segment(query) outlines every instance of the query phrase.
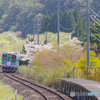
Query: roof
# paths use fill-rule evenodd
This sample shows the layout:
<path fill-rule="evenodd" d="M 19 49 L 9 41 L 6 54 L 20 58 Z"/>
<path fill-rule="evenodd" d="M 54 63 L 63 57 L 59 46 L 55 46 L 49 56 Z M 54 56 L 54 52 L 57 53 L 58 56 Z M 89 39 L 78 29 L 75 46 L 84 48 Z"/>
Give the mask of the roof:
<path fill-rule="evenodd" d="M 13 52 L 7 52 L 5 53 L 1 53 L 4 54 L 13 54 L 17 55 L 17 53 Z"/>

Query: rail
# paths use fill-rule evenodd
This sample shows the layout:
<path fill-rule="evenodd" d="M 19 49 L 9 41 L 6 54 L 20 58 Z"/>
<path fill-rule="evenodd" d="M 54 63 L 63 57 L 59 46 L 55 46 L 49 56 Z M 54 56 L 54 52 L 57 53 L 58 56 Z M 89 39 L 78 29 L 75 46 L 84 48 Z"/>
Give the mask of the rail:
<path fill-rule="evenodd" d="M 54 91 L 45 87 L 35 83 L 22 78 L 21 78 L 18 76 L 10 74 L 4 74 L 5 76 L 9 78 L 22 84 L 36 91 L 42 95 L 45 99 L 46 100 L 50 100 L 50 98 L 54 98 L 56 100 L 66 100 L 66 98 L 65 98 L 61 95 Z M 44 91 L 45 91 L 45 92 L 44 93 Z M 49 95 L 48 96 L 48 94 L 49 94 Z"/>

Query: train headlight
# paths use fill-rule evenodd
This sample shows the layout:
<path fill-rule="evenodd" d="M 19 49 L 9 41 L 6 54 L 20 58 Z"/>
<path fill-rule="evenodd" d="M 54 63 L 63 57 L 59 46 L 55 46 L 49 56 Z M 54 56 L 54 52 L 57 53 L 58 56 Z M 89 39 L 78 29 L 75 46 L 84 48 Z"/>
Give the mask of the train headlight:
<path fill-rule="evenodd" d="M 11 66 L 11 62 L 7 62 L 7 66 Z"/>

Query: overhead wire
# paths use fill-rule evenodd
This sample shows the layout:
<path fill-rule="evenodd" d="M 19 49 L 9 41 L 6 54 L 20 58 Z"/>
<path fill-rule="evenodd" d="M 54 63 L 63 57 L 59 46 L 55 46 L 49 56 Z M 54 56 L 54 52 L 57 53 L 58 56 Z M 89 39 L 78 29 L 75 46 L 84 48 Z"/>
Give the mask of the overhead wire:
<path fill-rule="evenodd" d="M 56 34 L 56 36 L 49 42 L 53 42 L 57 36 Z"/>
<path fill-rule="evenodd" d="M 100 34 L 100 32 L 99 32 L 91 27 L 91 29 L 92 29 L 96 32 Z"/>
<path fill-rule="evenodd" d="M 94 22 L 100 26 L 100 22 L 99 24 L 95 19 L 93 19 L 91 15 L 90 17 Z"/>
<path fill-rule="evenodd" d="M 70 10 L 68 6 L 64 4 L 65 8 L 66 6 L 68 10 Z"/>
<path fill-rule="evenodd" d="M 100 29 L 99 31 L 95 26 L 90 23 L 90 25 L 96 29 L 96 32 L 97 30 L 99 34 L 100 33 Z"/>
<path fill-rule="evenodd" d="M 72 28 L 69 29 L 65 28 L 61 25 L 60 26 L 61 28 L 65 30 L 71 30 Z"/>
<path fill-rule="evenodd" d="M 100 18 L 100 17 L 90 6 L 90 9 L 96 16 Z"/>
<path fill-rule="evenodd" d="M 95 35 L 91 33 L 94 38 L 100 42 L 100 38 L 99 40 Z"/>

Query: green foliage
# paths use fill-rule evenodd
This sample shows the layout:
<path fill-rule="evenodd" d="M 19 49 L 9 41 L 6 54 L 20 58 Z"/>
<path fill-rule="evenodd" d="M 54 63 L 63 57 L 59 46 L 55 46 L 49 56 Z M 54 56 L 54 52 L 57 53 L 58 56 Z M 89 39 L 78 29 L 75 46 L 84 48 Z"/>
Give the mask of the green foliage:
<path fill-rule="evenodd" d="M 66 12 L 62 13 L 61 24 L 64 28 L 68 29 L 69 30 L 64 30 L 62 31 L 68 32 L 72 32 L 74 29 L 76 24 L 74 18 L 73 13 L 72 12 L 64 11 Z"/>
<path fill-rule="evenodd" d="M 33 38 L 29 38 L 29 41 L 32 42 L 33 40 Z"/>
<path fill-rule="evenodd" d="M 76 9 L 73 11 L 73 15 L 76 23 L 77 23 L 80 17 L 81 17 L 79 13 L 78 9 Z"/>
<path fill-rule="evenodd" d="M 41 32 L 48 31 L 53 32 L 57 32 L 57 4 L 58 0 L 28 0 L 24 0 L 24 3 L 23 0 L 18 1 L 16 0 L 0 0 L 0 33 L 2 33 L 4 31 L 12 31 L 16 32 L 17 31 L 21 31 L 22 33 L 22 35 L 21 36 L 25 38 L 27 35 L 28 34 L 32 34 L 33 32 L 34 20 L 36 16 L 40 13 L 44 15 L 43 21 L 42 28 Z M 65 5 L 65 7 L 61 7 L 60 18 L 61 18 L 60 21 L 65 28 L 72 28 L 68 31 L 64 30 L 62 30 L 66 32 L 70 32 L 74 31 L 76 24 L 77 23 L 80 16 L 78 11 L 79 10 L 80 11 L 82 15 L 84 15 L 86 10 L 85 11 L 83 4 L 84 6 L 86 2 L 83 0 L 71 0 L 65 1 L 64 0 L 60 2 L 60 5 L 63 6 Z M 92 4 L 94 9 L 95 10 L 99 12 L 99 0 L 93 0 L 93 2 L 91 1 Z M 73 11 L 73 15 L 72 12 L 65 13 L 65 11 L 66 9 L 70 11 L 71 10 Z M 74 9 L 76 10 L 74 12 L 73 8 Z M 79 9 L 77 10 L 75 8 Z M 46 11 L 46 15 L 45 13 Z"/>
<path fill-rule="evenodd" d="M 59 78 L 63 78 L 65 73 L 65 68 L 67 69 L 66 72 L 66 77 L 69 78 L 72 76 L 72 71 L 73 63 L 77 62 L 80 58 L 81 57 L 80 55 L 81 51 L 80 53 L 80 48 L 74 48 L 74 49 L 69 46 L 70 45 L 65 45 L 61 47 L 59 47 L 59 50 L 57 45 L 52 45 L 56 47 L 53 47 L 53 50 L 45 49 L 41 49 L 43 50 L 39 51 L 35 54 L 34 55 L 34 59 L 35 57 L 33 64 L 34 67 L 28 66 L 30 67 L 23 66 L 19 67 L 19 70 L 20 74 L 21 74 L 26 77 L 33 79 L 34 81 L 44 85 L 56 88 L 59 88 L 60 87 L 60 83 Z M 77 54 L 77 58 L 76 56 Z"/>
<path fill-rule="evenodd" d="M 25 46 L 23 44 L 23 47 L 21 53 L 22 54 L 26 54 Z"/>
<path fill-rule="evenodd" d="M 47 24 L 45 22 L 47 29 L 45 30 L 56 33 L 57 31 L 57 12 L 53 13 L 51 13 L 50 18 L 48 15 L 46 19 L 47 20 L 50 22 Z M 43 33 L 45 31 L 44 29 Z M 45 27 L 44 26 L 44 28 L 45 28 Z"/>
<path fill-rule="evenodd" d="M 99 32 L 100 28 L 100 26 L 96 24 L 94 27 L 93 22 L 91 22 L 90 32 L 95 36 L 94 38 L 91 34 L 90 39 L 90 41 L 92 45 L 97 44 L 97 49 L 99 50 L 95 52 L 98 53 L 100 52 L 100 45 L 99 41 L 95 38 L 96 36 L 99 40 L 100 38 L 100 33 L 99 35 L 100 30 Z M 96 19 L 99 24 L 100 22 L 100 20 L 98 19 Z"/>
<path fill-rule="evenodd" d="M 13 32 L 9 32 L 11 31 L 7 32 L 3 32 L 1 35 L 0 33 L 0 44 L 1 48 L 0 49 L 0 53 L 7 52 L 12 52 L 16 51 L 21 52 L 19 51 L 23 48 L 22 47 L 26 40 L 23 40 L 20 38 L 18 36 L 19 33 L 15 32 L 17 33 Z M 5 48 L 6 48 L 6 49 L 5 50 Z"/>
<path fill-rule="evenodd" d="M 100 0 L 93 0 L 92 5 L 93 9 L 97 12 L 99 12 L 100 11 L 100 7 L 99 3 L 100 5 Z"/>
<path fill-rule="evenodd" d="M 64 76 L 64 74 L 65 66 L 58 66 L 54 68 L 43 68 L 42 66 L 42 68 L 38 66 L 36 67 L 37 66 L 33 67 L 32 67 L 20 66 L 22 67 L 18 67 L 20 68 L 18 69 L 21 75 L 23 75 L 25 77 L 32 79 L 36 82 L 47 86 L 56 88 L 60 88 L 60 83 L 59 78 L 63 78 Z M 67 72 L 66 73 L 67 77 L 71 77 L 71 70 L 70 69 L 72 68 L 69 69 L 70 66 L 67 66 L 67 62 L 66 65 L 68 68 L 67 67 Z"/>
<path fill-rule="evenodd" d="M 0 32 L 7 31 L 22 31 L 22 35 L 24 38 L 27 34 L 31 33 L 29 34 L 33 33 L 34 19 L 34 18 L 38 13 L 38 12 L 42 11 L 43 5 L 42 3 L 45 3 L 41 0 L 25 0 L 23 3 L 23 0 L 18 1 L 14 0 L 12 3 L 12 0 L 0 0 L 1 4 L 0 5 L 0 9 L 3 9 L 1 10 L 0 11 L 0 23 L 1 27 Z M 5 16 L 6 15 L 8 16 Z"/>
<path fill-rule="evenodd" d="M 57 12 L 53 13 L 50 14 L 50 15 L 46 13 L 43 18 L 42 27 L 42 31 L 40 32 L 50 31 L 51 32 L 55 32 L 53 33 L 57 32 Z M 70 30 L 63 30 L 62 28 L 62 31 L 67 32 L 72 32 L 75 28 L 76 23 L 75 22 L 74 17 L 72 12 L 67 12 L 67 10 L 63 12 L 61 10 L 60 12 L 61 16 L 60 17 L 60 22 L 62 26 Z"/>
<path fill-rule="evenodd" d="M 15 95 L 14 90 L 10 87 L 6 85 L 4 85 L 4 84 L 0 82 L 0 94 L 1 92 L 0 96 L 0 100 L 14 100 L 15 99 Z M 19 95 L 17 95 L 17 100 L 22 100 L 23 98 L 23 96 Z"/>
<path fill-rule="evenodd" d="M 96 58 L 96 53 L 94 51 L 90 51 L 90 66 L 100 67 L 100 60 L 97 56 Z M 80 66 L 79 67 L 83 66 L 87 66 L 87 57 L 86 53 L 87 55 L 86 51 L 85 53 L 81 59 L 76 63 L 76 66 Z"/>
<path fill-rule="evenodd" d="M 76 8 L 73 12 L 74 17 L 75 19 L 76 25 L 75 30 L 72 35 L 72 37 L 78 37 L 79 40 L 83 41 L 84 39 L 85 37 L 86 39 L 86 18 L 82 18 L 82 16 L 80 15 L 78 10 Z"/>
<path fill-rule="evenodd" d="M 50 17 L 47 12 L 43 17 L 42 24 L 42 28 L 41 32 L 48 31 L 49 27 L 48 29 L 50 22 Z"/>
<path fill-rule="evenodd" d="M 57 33 L 47 32 L 45 32 L 39 35 L 40 39 L 40 44 L 44 44 L 44 42 L 47 38 L 47 43 L 51 43 L 51 41 L 53 45 L 54 44 L 56 43 L 57 45 Z M 60 32 L 59 36 L 60 34 L 60 43 L 62 44 L 66 42 L 67 41 L 71 40 L 71 34 L 69 33 L 64 32 Z M 37 35 L 35 35 L 35 39 L 37 39 Z"/>
<path fill-rule="evenodd" d="M 44 44 L 47 44 L 47 39 L 45 39 Z"/>
<path fill-rule="evenodd" d="M 24 61 L 20 60 L 19 59 L 19 63 L 20 67 L 22 65 L 28 65 L 29 64 L 29 60 Z"/>
<path fill-rule="evenodd" d="M 73 47 L 73 45 L 71 48 L 70 43 L 72 46 L 73 42 L 75 45 L 75 41 L 72 42 L 67 44 L 66 44 L 58 48 L 58 46 L 54 44 L 53 46 L 54 46 L 52 50 L 46 49 L 42 49 L 42 50 L 37 52 L 34 56 L 35 56 L 34 63 L 33 62 L 34 67 L 28 66 L 23 66 L 19 67 L 19 70 L 20 74 L 28 78 L 32 79 L 36 82 L 47 86 L 56 88 L 60 88 L 60 83 L 59 78 L 63 78 L 65 74 L 65 67 L 66 69 L 66 76 L 67 78 L 71 78 L 72 74 L 72 71 L 73 67 L 82 68 L 82 66 L 87 66 L 86 52 L 84 53 L 80 46 Z M 97 56 L 96 58 L 96 53 L 94 51 L 90 51 L 90 64 L 91 66 L 95 66 L 99 68 L 100 64 L 100 60 Z M 75 71 L 76 78 L 77 77 L 84 76 L 84 78 L 87 78 L 87 68 L 85 68 Z M 90 80 L 91 78 L 94 74 L 93 69 L 91 69 L 91 73 L 90 71 L 89 75 Z M 92 46 L 96 48 L 96 44 Z M 98 76 L 98 80 L 100 79 Z M 98 69 L 97 71 L 99 71 Z"/>

